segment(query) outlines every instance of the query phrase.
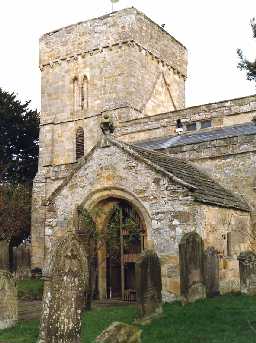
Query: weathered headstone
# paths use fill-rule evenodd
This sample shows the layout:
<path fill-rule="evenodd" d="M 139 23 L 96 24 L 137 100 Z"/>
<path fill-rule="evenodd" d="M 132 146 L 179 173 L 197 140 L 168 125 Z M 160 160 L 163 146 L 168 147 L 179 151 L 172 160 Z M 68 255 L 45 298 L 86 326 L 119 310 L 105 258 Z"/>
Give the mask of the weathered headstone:
<path fill-rule="evenodd" d="M 216 296 L 220 294 L 219 287 L 219 259 L 217 250 L 213 247 L 209 247 L 205 250 L 204 255 L 204 277 L 206 288 L 206 293 L 208 297 L 211 297 Z"/>
<path fill-rule="evenodd" d="M 202 298 L 206 298 L 206 289 L 204 281 L 203 268 L 203 259 L 204 255 L 203 250 L 203 243 L 202 239 L 199 234 L 194 231 L 185 234 L 182 238 L 179 245 L 180 276 L 181 295 L 183 298 L 184 302 L 192 302 Z"/>
<path fill-rule="evenodd" d="M 0 240 L 0 270 L 9 270 L 9 241 L 5 240 Z"/>
<path fill-rule="evenodd" d="M 140 343 L 141 341 L 141 332 L 142 332 L 138 327 L 119 322 L 114 322 L 97 337 L 95 343 Z"/>
<path fill-rule="evenodd" d="M 15 282 L 13 276 L 7 271 L 0 270 L 0 329 L 4 329 L 9 328 L 15 325 L 17 321 L 17 315 L 18 317 L 17 308 L 17 292 Z"/>
<path fill-rule="evenodd" d="M 241 252 L 238 258 L 239 262 L 240 281 L 240 285 L 241 293 L 251 295 L 256 295 L 256 255 L 254 252 L 250 251 L 244 251 L 246 252 Z"/>
<path fill-rule="evenodd" d="M 162 289 L 161 272 L 161 268 L 160 261 L 156 253 L 152 250 L 147 250 L 142 253 L 142 255 L 136 263 L 136 298 L 139 315 L 141 317 L 148 317 L 162 312 L 162 297 L 161 293 Z"/>
<path fill-rule="evenodd" d="M 13 264 L 16 279 L 22 279 L 31 277 L 31 266 L 30 262 L 31 258 L 31 244 L 27 242 L 21 244 L 17 247 L 13 247 Z"/>
<path fill-rule="evenodd" d="M 45 281 L 44 285 L 43 308 L 41 322 L 39 343 L 80 343 L 81 318 L 84 302 L 84 295 L 88 285 L 88 269 L 87 258 L 84 247 L 78 239 L 73 233 L 69 233 L 66 237 L 59 240 L 55 243 L 51 252 L 48 257 L 48 260 L 43 274 Z"/>

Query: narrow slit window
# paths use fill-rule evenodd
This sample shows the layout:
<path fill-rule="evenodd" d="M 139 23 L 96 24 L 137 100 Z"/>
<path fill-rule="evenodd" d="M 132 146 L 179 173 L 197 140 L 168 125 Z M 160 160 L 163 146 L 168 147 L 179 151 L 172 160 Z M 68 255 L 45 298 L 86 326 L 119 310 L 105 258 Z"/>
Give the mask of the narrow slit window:
<path fill-rule="evenodd" d="M 76 160 L 77 160 L 84 156 L 84 132 L 83 128 L 79 127 L 76 132 Z"/>

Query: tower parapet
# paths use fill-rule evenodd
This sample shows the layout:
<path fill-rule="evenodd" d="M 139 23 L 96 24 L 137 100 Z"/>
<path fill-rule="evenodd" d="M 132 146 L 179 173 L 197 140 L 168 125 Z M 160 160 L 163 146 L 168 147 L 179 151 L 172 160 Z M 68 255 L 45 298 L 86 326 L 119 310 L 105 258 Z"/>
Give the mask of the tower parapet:
<path fill-rule="evenodd" d="M 134 119 L 183 108 L 184 104 L 184 87 L 186 76 L 187 55 L 185 47 L 159 26 L 153 22 L 142 13 L 133 8 L 129 8 L 102 17 L 75 24 L 43 35 L 40 40 L 40 67 L 42 74 L 42 93 L 40 147 L 40 166 L 53 166 L 71 163 L 75 162 L 75 133 L 78 127 L 83 127 L 85 135 L 85 152 L 91 149 L 97 141 L 100 133 L 100 118 L 103 113 L 111 114 L 117 128 L 120 123 Z"/>

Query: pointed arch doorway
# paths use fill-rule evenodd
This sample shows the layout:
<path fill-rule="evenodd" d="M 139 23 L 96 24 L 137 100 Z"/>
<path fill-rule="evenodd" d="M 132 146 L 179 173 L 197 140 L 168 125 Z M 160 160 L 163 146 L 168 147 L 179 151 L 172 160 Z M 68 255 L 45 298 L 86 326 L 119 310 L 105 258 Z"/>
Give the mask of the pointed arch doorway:
<path fill-rule="evenodd" d="M 98 218 L 97 223 L 98 230 L 103 230 L 106 234 L 105 244 L 98 250 L 98 293 L 100 299 L 120 299 L 130 301 L 136 300 L 135 285 L 135 265 L 136 261 L 145 247 L 146 232 L 144 223 L 141 217 L 133 205 L 126 200 L 114 198 L 110 198 L 103 201 L 101 205 L 101 209 L 103 214 L 104 220 Z"/>

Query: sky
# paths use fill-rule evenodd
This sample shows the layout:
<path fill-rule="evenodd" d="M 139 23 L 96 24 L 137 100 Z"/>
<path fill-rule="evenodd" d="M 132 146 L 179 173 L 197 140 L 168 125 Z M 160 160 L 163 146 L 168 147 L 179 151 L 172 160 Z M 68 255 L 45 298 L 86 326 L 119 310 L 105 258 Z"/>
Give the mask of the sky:
<path fill-rule="evenodd" d="M 255 83 L 247 81 L 244 73 L 237 68 L 238 58 L 236 52 L 236 48 L 242 48 L 249 59 L 256 59 L 256 39 L 253 40 L 250 25 L 250 19 L 256 15 L 256 0 L 124 0 L 120 0 L 114 7 L 114 11 L 133 6 L 143 12 L 159 25 L 164 24 L 167 31 L 186 46 L 188 50 L 188 77 L 186 83 L 186 106 L 191 106 L 255 94 L 256 90 Z M 110 0 L 71 0 L 0 0 L 0 87 L 5 90 L 16 93 L 21 101 L 31 100 L 31 107 L 40 110 L 40 73 L 38 65 L 39 46 L 38 42 L 41 35 L 58 28 L 103 15 L 110 12 L 112 6 Z"/>

